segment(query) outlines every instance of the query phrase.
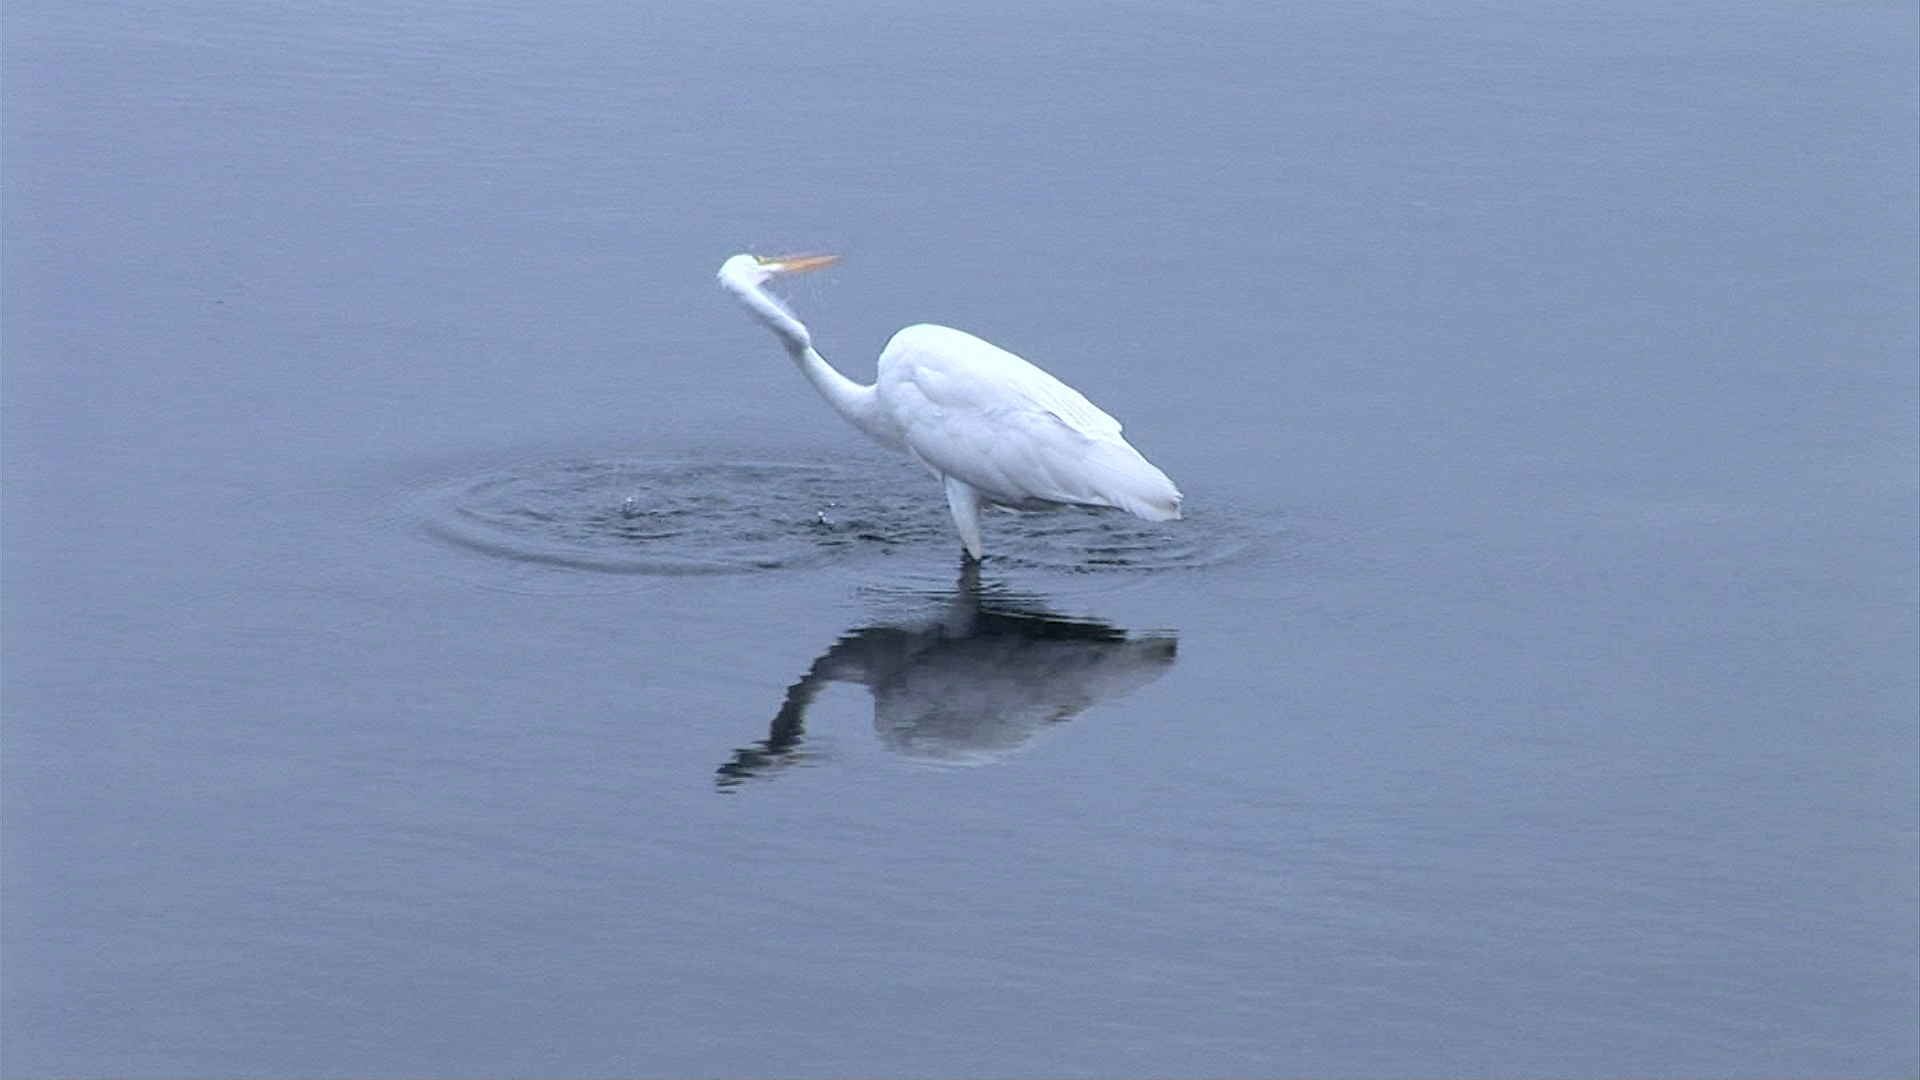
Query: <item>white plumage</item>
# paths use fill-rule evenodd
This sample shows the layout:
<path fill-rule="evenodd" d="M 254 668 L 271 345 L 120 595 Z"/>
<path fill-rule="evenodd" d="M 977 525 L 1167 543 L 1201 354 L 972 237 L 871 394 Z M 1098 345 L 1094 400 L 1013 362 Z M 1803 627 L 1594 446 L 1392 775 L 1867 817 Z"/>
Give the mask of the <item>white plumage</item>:
<path fill-rule="evenodd" d="M 878 441 L 906 452 L 943 482 L 956 528 L 971 559 L 982 557 L 979 511 L 987 504 L 1028 511 L 1070 505 L 1118 508 L 1153 521 L 1181 517 L 1181 495 L 1169 479 L 1125 441 L 1119 422 L 1050 374 L 1018 356 L 962 331 L 929 324 L 912 325 L 897 333 L 879 356 L 876 384 L 863 387 L 837 372 L 813 349 L 807 328 L 761 286 L 776 274 L 816 268 L 834 260 L 830 255 L 775 259 L 742 254 L 726 261 L 718 280 L 779 337 L 801 369 L 839 413 Z"/>

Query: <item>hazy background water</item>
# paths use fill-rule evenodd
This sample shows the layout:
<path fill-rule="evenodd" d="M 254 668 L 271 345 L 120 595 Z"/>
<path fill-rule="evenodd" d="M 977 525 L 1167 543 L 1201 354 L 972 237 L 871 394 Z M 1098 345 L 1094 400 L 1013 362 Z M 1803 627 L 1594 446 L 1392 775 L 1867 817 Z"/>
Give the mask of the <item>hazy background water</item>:
<path fill-rule="evenodd" d="M 1920 1067 L 1916 743 L 1916 20 L 1910 4 L 149 4 L 13 2 L 4 26 L 4 1061 L 10 1075 L 1910 1074 Z M 710 278 L 736 250 L 846 252 L 791 293 L 829 356 L 860 377 L 893 329 L 923 319 L 961 326 L 1041 361 L 1111 411 L 1187 492 L 1192 519 L 1167 529 L 1081 516 L 991 524 L 982 579 L 962 583 L 935 486 L 847 430 Z"/>

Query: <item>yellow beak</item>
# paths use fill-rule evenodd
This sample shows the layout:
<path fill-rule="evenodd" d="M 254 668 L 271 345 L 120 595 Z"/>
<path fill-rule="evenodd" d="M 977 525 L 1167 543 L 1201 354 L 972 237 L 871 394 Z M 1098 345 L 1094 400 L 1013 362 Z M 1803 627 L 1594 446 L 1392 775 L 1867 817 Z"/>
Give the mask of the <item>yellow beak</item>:
<path fill-rule="evenodd" d="M 777 273 L 792 273 L 812 270 L 829 265 L 837 261 L 841 256 L 829 254 L 819 255 L 797 255 L 778 257 L 755 256 L 762 265 Z"/>

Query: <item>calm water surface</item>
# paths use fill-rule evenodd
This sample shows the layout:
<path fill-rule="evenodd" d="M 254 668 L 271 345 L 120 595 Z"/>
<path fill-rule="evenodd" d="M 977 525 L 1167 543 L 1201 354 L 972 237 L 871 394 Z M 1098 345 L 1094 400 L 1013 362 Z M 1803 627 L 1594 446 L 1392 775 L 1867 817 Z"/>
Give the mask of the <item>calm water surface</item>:
<path fill-rule="evenodd" d="M 1916 23 L 1910 4 L 876 5 L 268 6 L 9 2 L 4 23 L 4 1062 L 9 1075 L 1888 1075 L 1920 1071 L 1916 503 Z M 845 428 L 711 279 L 724 256 L 742 250 L 846 252 L 789 293 L 829 356 L 862 378 L 893 329 L 923 319 L 961 326 L 1038 360 L 1105 406 L 1188 493 L 1190 520 L 1166 527 L 1079 513 L 990 521 L 985 569 L 963 577 L 936 486 Z"/>

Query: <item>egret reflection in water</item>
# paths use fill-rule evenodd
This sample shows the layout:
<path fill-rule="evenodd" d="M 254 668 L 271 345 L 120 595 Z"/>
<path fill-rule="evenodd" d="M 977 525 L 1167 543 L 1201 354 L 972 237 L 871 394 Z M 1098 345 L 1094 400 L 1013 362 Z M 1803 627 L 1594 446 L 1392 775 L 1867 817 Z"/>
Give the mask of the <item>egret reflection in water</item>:
<path fill-rule="evenodd" d="M 873 695 L 875 733 L 887 748 L 914 759 L 948 762 L 982 762 L 1021 747 L 1046 727 L 1131 692 L 1161 676 L 1175 662 L 1176 637 L 1167 631 L 1135 635 L 1100 621 L 1065 617 L 1047 611 L 1038 600 L 979 583 L 978 565 L 968 564 L 953 594 L 941 596 L 941 610 L 923 620 L 867 626 L 842 635 L 789 689 L 765 740 L 739 750 L 716 773 L 722 790 L 768 775 L 805 759 L 805 715 L 815 698 L 831 682 L 863 684 Z"/>

